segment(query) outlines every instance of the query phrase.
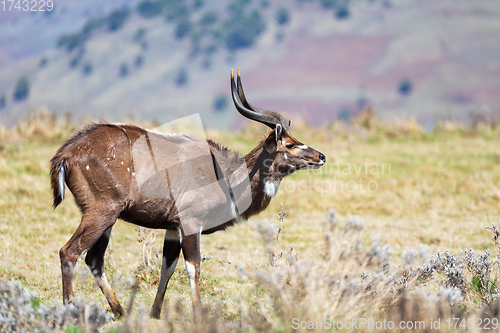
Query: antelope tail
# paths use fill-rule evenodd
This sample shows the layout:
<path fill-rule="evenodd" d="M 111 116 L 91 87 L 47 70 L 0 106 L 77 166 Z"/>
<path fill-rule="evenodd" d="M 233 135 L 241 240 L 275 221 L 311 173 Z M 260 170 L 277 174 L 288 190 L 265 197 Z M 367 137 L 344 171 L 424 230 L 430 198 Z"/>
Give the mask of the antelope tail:
<path fill-rule="evenodd" d="M 51 160 L 51 168 L 50 173 L 51 181 L 51 185 L 53 193 L 53 205 L 54 209 L 63 201 L 65 194 L 65 175 L 66 173 L 64 159 L 55 161 L 56 160 Z"/>

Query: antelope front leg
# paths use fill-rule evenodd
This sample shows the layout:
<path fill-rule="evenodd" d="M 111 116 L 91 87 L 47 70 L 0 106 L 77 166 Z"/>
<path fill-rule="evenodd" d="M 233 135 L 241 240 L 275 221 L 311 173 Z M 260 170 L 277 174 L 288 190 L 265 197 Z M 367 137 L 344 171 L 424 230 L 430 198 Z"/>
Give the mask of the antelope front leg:
<path fill-rule="evenodd" d="M 159 319 L 161 312 L 165 293 L 168 283 L 176 267 L 181 248 L 180 230 L 166 230 L 163 248 L 163 257 L 161 269 L 161 276 L 156 296 L 150 313 L 150 317 Z"/>
<path fill-rule="evenodd" d="M 193 315 L 195 322 L 202 322 L 202 307 L 199 287 L 200 267 L 201 256 L 200 253 L 200 233 L 197 233 L 182 237 L 182 251 L 184 256 L 186 268 L 190 284 L 193 308 Z"/>

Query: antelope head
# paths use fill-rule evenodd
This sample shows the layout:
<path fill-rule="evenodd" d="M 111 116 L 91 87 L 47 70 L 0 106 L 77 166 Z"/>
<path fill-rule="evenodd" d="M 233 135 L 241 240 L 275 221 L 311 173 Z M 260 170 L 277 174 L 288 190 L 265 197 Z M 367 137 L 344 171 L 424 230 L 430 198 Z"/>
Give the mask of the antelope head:
<path fill-rule="evenodd" d="M 299 170 L 310 168 L 319 168 L 325 163 L 326 159 L 324 154 L 304 144 L 295 138 L 290 133 L 290 129 L 291 121 L 287 122 L 282 115 L 276 112 L 262 109 L 251 105 L 246 99 L 241 82 L 239 69 L 237 75 L 237 83 L 235 83 L 233 71 L 231 69 L 231 91 L 233 101 L 238 111 L 245 117 L 256 121 L 268 126 L 273 130 L 268 134 L 264 140 L 263 146 L 268 156 L 264 162 L 265 166 L 269 167 L 270 173 L 277 172 L 283 176 L 287 175 Z"/>

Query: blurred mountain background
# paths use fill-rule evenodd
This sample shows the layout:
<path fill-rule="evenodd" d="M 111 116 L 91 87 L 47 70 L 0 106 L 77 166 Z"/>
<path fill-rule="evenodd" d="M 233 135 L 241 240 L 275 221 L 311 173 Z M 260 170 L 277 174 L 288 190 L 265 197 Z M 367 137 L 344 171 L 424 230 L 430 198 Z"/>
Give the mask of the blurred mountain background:
<path fill-rule="evenodd" d="M 240 69 L 247 97 L 254 105 L 287 113 L 315 126 L 340 119 L 348 120 L 367 107 L 372 107 L 376 115 L 384 119 L 414 118 L 426 129 L 441 121 L 471 122 L 478 118 L 497 119 L 500 112 L 500 2 L 493 0 L 473 1 L 465 0 L 218 0 L 122 0 L 105 2 L 97 0 L 53 0 L 53 11 L 31 12 L 0 7 L 0 124 L 12 126 L 20 119 L 42 108 L 77 119 L 103 119 L 115 121 L 127 118 L 156 120 L 161 123 L 198 112 L 207 126 L 229 129 L 239 128 L 245 121 L 232 107 L 229 82 L 230 68 Z"/>

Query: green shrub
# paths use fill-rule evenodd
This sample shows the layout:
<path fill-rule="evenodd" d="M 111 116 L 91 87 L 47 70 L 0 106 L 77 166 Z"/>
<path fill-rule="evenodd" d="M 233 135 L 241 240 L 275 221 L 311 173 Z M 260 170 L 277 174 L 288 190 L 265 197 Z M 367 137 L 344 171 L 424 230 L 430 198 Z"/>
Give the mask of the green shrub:
<path fill-rule="evenodd" d="M 284 8 L 281 8 L 277 10 L 276 15 L 276 22 L 281 26 L 287 25 L 289 23 L 290 19 L 290 14 L 288 10 Z"/>
<path fill-rule="evenodd" d="M 168 21 L 180 22 L 185 20 L 189 18 L 189 10 L 188 8 L 183 0 L 164 0 L 164 5 L 163 9 L 165 16 Z"/>
<path fill-rule="evenodd" d="M 325 9 L 332 9 L 336 8 L 338 4 L 338 0 L 320 0 L 320 2 L 321 6 Z"/>
<path fill-rule="evenodd" d="M 4 108 L 6 106 L 7 102 L 6 96 L 4 92 L 0 97 L 0 109 Z"/>
<path fill-rule="evenodd" d="M 250 0 L 236 0 L 231 3 L 228 6 L 229 11 L 234 15 L 235 14 L 243 12 L 249 4 L 250 2 Z"/>
<path fill-rule="evenodd" d="M 89 62 L 87 62 L 83 65 L 82 72 L 85 76 L 90 76 L 93 71 L 93 67 L 91 63 Z"/>
<path fill-rule="evenodd" d="M 74 33 L 76 34 L 69 34 L 63 35 L 58 39 L 57 43 L 57 47 L 66 49 L 67 52 L 70 52 L 79 47 L 82 47 L 85 43 L 87 39 L 88 38 L 84 35 L 79 33 Z"/>
<path fill-rule="evenodd" d="M 13 98 L 17 101 L 22 101 L 27 99 L 29 95 L 30 89 L 30 84 L 28 78 L 25 76 L 19 78 L 14 89 Z"/>
<path fill-rule="evenodd" d="M 227 95 L 220 95 L 216 96 L 213 102 L 213 110 L 216 112 L 220 112 L 226 109 L 228 105 Z"/>
<path fill-rule="evenodd" d="M 344 107 L 339 113 L 337 117 L 338 119 L 338 120 L 346 122 L 350 121 L 350 120 L 352 116 L 350 108 Z"/>
<path fill-rule="evenodd" d="M 178 23 L 175 30 L 175 37 L 178 39 L 182 39 L 188 35 L 191 32 L 192 28 L 191 22 L 189 20 L 185 20 Z"/>
<path fill-rule="evenodd" d="M 186 85 L 188 81 L 188 75 L 186 69 L 182 68 L 177 73 L 175 78 L 175 82 L 177 86 L 181 87 Z"/>
<path fill-rule="evenodd" d="M 159 16 L 162 12 L 164 5 L 161 1 L 155 1 L 145 0 L 141 2 L 137 5 L 137 10 L 140 15 L 145 18 L 150 18 L 154 17 Z"/>
<path fill-rule="evenodd" d="M 108 29 L 111 31 L 116 31 L 122 28 L 123 26 L 126 22 L 129 17 L 130 13 L 129 10 L 123 9 L 119 9 L 114 11 L 107 17 L 107 21 Z"/>
<path fill-rule="evenodd" d="M 107 25 L 108 31 L 116 31 L 122 28 L 130 14 L 129 10 L 123 9 L 119 9 L 114 11 L 106 17 L 92 18 L 87 21 L 81 31 L 73 34 L 65 34 L 59 37 L 57 44 L 57 48 L 63 48 L 70 52 L 78 48 L 82 48 L 88 39 L 94 31 Z"/>
<path fill-rule="evenodd" d="M 139 68 L 140 66 L 141 68 L 144 62 L 144 57 L 141 55 L 137 55 L 134 62 L 135 67 Z"/>
<path fill-rule="evenodd" d="M 80 61 L 80 59 L 78 55 L 75 56 L 71 58 L 69 63 L 69 67 L 72 68 L 72 69 L 77 67 Z"/>
<path fill-rule="evenodd" d="M 410 79 L 406 78 L 404 78 L 400 81 L 398 89 L 400 94 L 403 95 L 407 95 L 411 94 L 413 88 Z"/>
<path fill-rule="evenodd" d="M 193 6 L 195 10 L 201 9 L 204 5 L 204 1 L 202 0 L 195 0 Z"/>
<path fill-rule="evenodd" d="M 120 66 L 119 76 L 123 78 L 124 77 L 128 76 L 129 74 L 129 68 L 127 64 L 126 63 L 122 63 Z"/>
<path fill-rule="evenodd" d="M 344 20 L 349 18 L 350 14 L 349 8 L 346 6 L 342 6 L 336 10 L 335 15 L 338 20 Z"/>
<path fill-rule="evenodd" d="M 82 29 L 82 33 L 81 31 L 82 36 L 89 37 L 93 32 L 93 31 L 105 26 L 106 22 L 106 18 L 100 17 L 98 18 L 92 18 L 88 20 Z"/>
<path fill-rule="evenodd" d="M 48 59 L 46 57 L 42 57 L 39 62 L 39 67 L 41 68 L 45 67 L 48 63 Z"/>
<path fill-rule="evenodd" d="M 144 40 L 146 32 L 147 32 L 146 28 L 142 27 L 137 29 L 133 37 L 133 41 L 136 42 L 140 42 Z"/>
<path fill-rule="evenodd" d="M 333 10 L 334 12 L 334 16 L 339 20 L 343 20 L 348 19 L 350 15 L 349 4 L 349 0 L 320 0 L 320 4 L 324 9 Z"/>
<path fill-rule="evenodd" d="M 203 28 L 212 26 L 217 20 L 217 14 L 213 12 L 208 12 L 202 16 L 199 22 L 200 26 Z"/>
<path fill-rule="evenodd" d="M 224 40 L 227 48 L 231 51 L 252 46 L 257 38 L 265 31 L 265 24 L 261 14 L 257 11 L 253 11 L 252 13 L 248 14 L 242 11 L 243 12 L 237 12 L 225 23 L 223 31 L 227 31 Z"/>

